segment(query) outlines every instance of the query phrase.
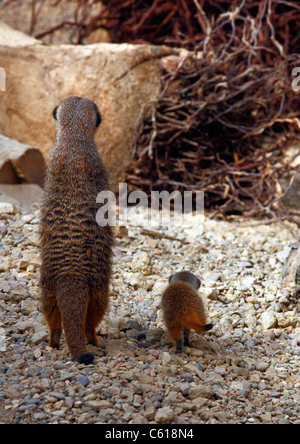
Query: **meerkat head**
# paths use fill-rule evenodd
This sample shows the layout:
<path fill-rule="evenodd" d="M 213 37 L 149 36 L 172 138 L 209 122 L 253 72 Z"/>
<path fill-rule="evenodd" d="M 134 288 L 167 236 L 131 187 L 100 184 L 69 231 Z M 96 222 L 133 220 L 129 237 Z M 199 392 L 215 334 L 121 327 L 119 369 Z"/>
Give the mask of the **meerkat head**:
<path fill-rule="evenodd" d="M 172 284 L 176 282 L 185 282 L 191 285 L 194 289 L 199 289 L 201 282 L 199 278 L 195 275 L 192 273 L 188 271 L 182 271 L 174 274 L 169 277 L 169 284 Z"/>
<path fill-rule="evenodd" d="M 71 96 L 60 103 L 53 111 L 53 116 L 57 123 L 57 127 L 60 132 L 67 131 L 69 132 L 73 129 L 78 132 L 83 131 L 88 135 L 93 136 L 101 122 L 101 115 L 96 105 L 92 100 L 75 96 Z"/>

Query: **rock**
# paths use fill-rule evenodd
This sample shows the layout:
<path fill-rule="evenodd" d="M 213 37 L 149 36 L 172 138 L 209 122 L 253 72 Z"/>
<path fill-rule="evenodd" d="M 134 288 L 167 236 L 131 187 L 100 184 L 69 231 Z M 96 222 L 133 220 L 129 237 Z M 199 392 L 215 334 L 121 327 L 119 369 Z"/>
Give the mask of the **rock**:
<path fill-rule="evenodd" d="M 244 285 L 239 285 L 236 287 L 237 291 L 246 292 L 249 290 L 248 286 Z"/>
<path fill-rule="evenodd" d="M 89 400 L 91 401 L 86 401 L 85 404 L 88 407 L 90 407 L 98 411 L 102 410 L 103 409 L 111 408 L 112 406 L 113 405 L 109 402 L 104 400 Z"/>
<path fill-rule="evenodd" d="M 11 287 L 9 282 L 4 280 L 0 281 L 0 291 L 5 292 L 3 293 L 7 293 L 9 292 Z"/>
<path fill-rule="evenodd" d="M 29 183 L 35 183 L 42 186 L 44 181 L 45 163 L 43 156 L 39 149 L 28 146 L 0 134 L 0 183 L 3 184 L 7 183 L 9 184 L 22 182 Z"/>
<path fill-rule="evenodd" d="M 256 280 L 257 279 L 253 276 L 245 276 L 243 279 L 242 284 L 246 286 L 247 287 L 251 287 L 254 283 Z"/>
<path fill-rule="evenodd" d="M 147 419 L 143 416 L 139 414 L 136 414 L 130 422 L 129 420 L 129 424 L 148 424 L 148 423 Z"/>
<path fill-rule="evenodd" d="M 14 44 L 16 40 L 23 40 L 25 44 L 36 44 L 36 39 L 35 39 L 22 33 L 27 33 L 30 26 L 31 16 L 30 0 L 19 0 L 12 2 L 8 2 L 5 7 L 1 1 L 0 6 L 0 18 L 6 23 L 16 29 L 12 35 L 12 44 Z M 70 2 L 64 2 L 60 9 L 59 5 L 62 3 L 58 1 L 58 7 L 54 8 L 51 8 L 51 1 L 47 0 L 43 2 L 43 6 L 41 10 L 42 14 L 38 14 L 38 19 L 34 29 L 35 32 L 39 32 L 49 26 L 55 25 L 53 14 L 51 14 L 51 10 L 57 14 L 61 13 L 62 14 L 66 12 L 70 14 L 74 12 L 74 8 L 68 8 L 67 5 Z M 5 26 L 1 27 L 1 32 L 5 34 Z M 20 19 L 20 15 L 22 15 L 22 20 Z M 7 26 L 8 30 L 11 29 Z M 2 37 L 0 33 L 0 38 Z"/>
<path fill-rule="evenodd" d="M 168 424 L 172 422 L 174 418 L 174 414 L 173 410 L 169 407 L 162 407 L 157 410 L 155 417 L 155 421 L 160 424 Z"/>
<path fill-rule="evenodd" d="M 264 331 L 262 332 L 265 337 L 268 338 L 272 339 L 273 341 L 275 338 L 275 331 L 273 330 L 266 330 L 268 331 Z"/>
<path fill-rule="evenodd" d="M 256 370 L 261 371 L 259 372 L 263 372 L 265 371 L 269 368 L 270 364 L 266 362 L 260 362 L 256 364 Z"/>
<path fill-rule="evenodd" d="M 74 398 L 70 397 L 65 397 L 64 405 L 69 409 L 71 409 L 74 405 Z"/>
<path fill-rule="evenodd" d="M 290 326 L 295 327 L 299 321 L 299 317 L 296 316 L 294 312 L 286 312 L 284 313 L 276 313 L 277 323 L 278 321 L 278 327 L 283 328 L 289 327 Z"/>
<path fill-rule="evenodd" d="M 133 272 L 141 272 L 144 276 L 148 276 L 152 274 L 151 256 L 146 253 L 142 253 L 135 256 L 134 256 L 131 264 L 131 268 Z"/>
<path fill-rule="evenodd" d="M 240 394 L 246 398 L 248 397 L 249 393 L 249 389 L 248 384 L 243 381 L 233 381 L 230 386 L 230 390 L 239 392 Z"/>
<path fill-rule="evenodd" d="M 200 290 L 201 295 L 205 297 L 206 299 L 213 300 L 217 300 L 218 296 L 219 293 L 217 289 L 210 287 L 201 287 L 201 292 Z"/>
<path fill-rule="evenodd" d="M 184 384 L 180 384 L 180 389 L 181 393 L 185 396 L 187 396 L 191 387 L 189 383 L 182 383 Z"/>
<path fill-rule="evenodd" d="M 30 235 L 28 235 L 28 237 L 29 243 L 34 246 L 39 247 L 40 247 L 40 237 L 39 233 L 34 233 Z"/>
<path fill-rule="evenodd" d="M 62 361 L 58 360 L 59 361 L 55 361 L 53 364 L 53 368 L 57 370 L 63 370 L 65 368 L 65 364 Z"/>
<path fill-rule="evenodd" d="M 118 225 L 115 228 L 115 236 L 122 239 L 123 238 L 128 236 L 128 228 L 126 226 Z M 122 254 L 122 252 L 118 252 L 120 253 L 121 256 Z"/>
<path fill-rule="evenodd" d="M 108 330 L 108 335 L 107 333 L 108 340 L 115 339 L 119 339 L 120 337 L 120 330 L 118 328 L 114 327 Z"/>
<path fill-rule="evenodd" d="M 163 366 L 168 366 L 169 362 L 170 364 L 171 359 L 171 355 L 167 352 L 163 352 L 161 356 L 161 362 Z"/>
<path fill-rule="evenodd" d="M 275 313 L 272 311 L 267 311 L 261 314 L 260 321 L 264 330 L 272 329 L 272 328 L 276 327 L 277 323 L 277 319 Z"/>
<path fill-rule="evenodd" d="M 15 0 L 12 2 L 0 2 L 0 16 L 3 21 L 17 30 L 15 34 L 20 34 L 21 38 L 32 26 L 32 35 L 42 35 L 39 37 L 41 41 L 49 44 L 54 42 L 60 44 L 74 42 L 76 39 L 73 26 L 66 25 L 55 30 L 50 35 L 46 33 L 43 35 L 44 31 L 50 28 L 57 26 L 61 20 L 73 17 L 77 10 L 78 6 L 76 2 L 64 0 L 64 1 L 43 0 L 43 1 L 36 10 L 38 19 L 32 23 L 32 5 L 31 0 Z M 83 38 L 83 43 L 94 43 L 104 41 L 110 41 L 110 33 L 106 30 L 102 28 L 98 28 L 90 33 L 88 36 Z M 94 2 L 89 5 L 88 12 L 89 18 L 93 18 L 101 12 L 102 2 Z M 37 42 L 34 38 L 28 36 L 25 42 L 30 45 L 32 41 Z"/>
<path fill-rule="evenodd" d="M 33 300 L 29 298 L 27 298 L 21 302 L 21 311 L 26 315 L 27 315 L 34 311 L 38 309 L 38 301 Z"/>
<path fill-rule="evenodd" d="M 89 385 L 90 381 L 88 377 L 84 376 L 79 376 L 78 378 L 78 382 L 83 386 L 85 387 Z"/>
<path fill-rule="evenodd" d="M 50 394 L 51 396 L 56 398 L 58 400 L 65 400 L 65 395 L 63 393 L 54 391 L 55 392 L 51 392 Z"/>
<path fill-rule="evenodd" d="M 149 421 L 150 421 L 154 420 L 156 412 L 156 407 L 155 409 L 154 405 L 151 405 L 147 406 L 143 414 L 144 414 L 144 417 Z"/>
<path fill-rule="evenodd" d="M 268 395 L 272 398 L 279 398 L 283 395 L 280 393 L 275 390 L 271 390 L 270 394 Z"/>
<path fill-rule="evenodd" d="M 42 326 L 32 335 L 31 340 L 31 342 L 34 344 L 38 344 L 42 342 L 47 340 L 49 334 L 47 330 L 46 331 L 46 326 Z"/>
<path fill-rule="evenodd" d="M 195 408 L 199 411 L 206 403 L 207 405 L 207 398 L 204 398 L 200 396 L 200 397 L 193 399 L 192 403 Z"/>
<path fill-rule="evenodd" d="M 208 399 L 212 397 L 212 393 L 209 387 L 204 386 L 204 385 L 201 384 L 194 387 L 191 387 L 188 393 L 188 395 L 191 400 L 195 399 L 199 397 Z"/>
<path fill-rule="evenodd" d="M 210 281 L 213 283 L 216 283 L 217 281 L 221 281 L 221 275 L 219 273 L 213 272 L 215 273 L 211 273 L 206 276 L 205 275 L 205 279 L 209 282 L 206 283 L 210 284 L 209 280 Z"/>
<path fill-rule="evenodd" d="M 142 281 L 143 283 L 145 278 L 142 273 L 135 272 L 137 273 L 127 273 L 127 281 L 133 288 L 138 289 L 140 286 Z"/>
<path fill-rule="evenodd" d="M 32 265 L 37 268 L 41 266 L 41 260 L 40 256 L 35 254 L 25 253 L 22 257 L 19 265 L 20 269 L 25 269 L 30 265 Z"/>
<path fill-rule="evenodd" d="M 155 343 L 160 341 L 165 332 L 163 328 L 155 328 L 157 329 L 152 329 L 147 331 L 146 334 L 146 341 L 150 343 Z"/>
<path fill-rule="evenodd" d="M 166 288 L 168 284 L 165 282 L 161 282 L 163 281 L 160 280 L 156 281 L 152 289 L 152 294 L 156 296 L 156 295 L 161 296 Z"/>
<path fill-rule="evenodd" d="M 297 248 L 297 244 L 291 244 L 293 245 L 288 245 L 284 246 L 284 248 L 276 253 L 276 258 L 280 261 L 284 263 L 286 262 L 286 261 L 289 257 L 292 249 Z"/>
<path fill-rule="evenodd" d="M 30 329 L 34 328 L 35 324 L 34 321 L 29 320 L 27 321 L 19 321 L 15 323 L 15 327 L 20 331 L 23 332 L 29 329 Z"/>
<path fill-rule="evenodd" d="M 243 262 L 239 262 L 238 265 L 242 268 L 249 268 L 253 267 L 253 264 L 250 262 L 245 261 Z"/>
<path fill-rule="evenodd" d="M 267 413 L 262 413 L 260 416 L 261 421 L 264 423 L 272 423 L 272 416 L 270 412 L 265 412 Z"/>
<path fill-rule="evenodd" d="M 15 208 L 13 204 L 5 202 L 0 202 L 0 214 L 14 214 L 15 212 Z"/>
<path fill-rule="evenodd" d="M 257 321 L 256 316 L 255 316 L 251 313 L 246 313 L 244 319 L 246 327 L 247 326 L 253 330 L 256 326 L 257 325 Z"/>
<path fill-rule="evenodd" d="M 90 45 L 44 45 L 31 39 L 32 44 L 28 45 L 26 37 L 12 40 L 16 32 L 2 23 L 0 23 L 0 65 L 5 67 L 7 77 L 10 81 L 9 90 L 1 96 L 0 131 L 8 137 L 14 138 L 25 145 L 39 147 L 47 163 L 55 136 L 55 122 L 52 116 L 52 111 L 62 99 L 72 95 L 87 97 L 95 101 L 102 115 L 102 122 L 99 130 L 96 134 L 96 142 L 105 163 L 112 176 L 112 182 L 116 184 L 122 181 L 125 170 L 131 161 L 131 155 L 138 129 L 146 115 L 148 116 L 161 91 L 161 59 L 172 54 L 179 54 L 179 50 L 161 46 L 101 43 Z"/>

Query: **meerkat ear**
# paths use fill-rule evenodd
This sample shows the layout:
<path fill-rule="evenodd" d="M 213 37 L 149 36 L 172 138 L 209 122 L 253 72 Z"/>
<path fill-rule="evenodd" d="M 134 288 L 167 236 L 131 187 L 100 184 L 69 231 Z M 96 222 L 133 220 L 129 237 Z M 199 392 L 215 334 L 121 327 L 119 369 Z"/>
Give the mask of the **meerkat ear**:
<path fill-rule="evenodd" d="M 58 107 L 57 105 L 53 111 L 53 113 L 52 113 L 55 120 L 57 120 L 57 113 Z"/>
<path fill-rule="evenodd" d="M 96 127 L 98 128 L 101 122 L 102 118 L 100 113 L 97 109 L 96 120 Z"/>
<path fill-rule="evenodd" d="M 172 283 L 174 279 L 174 275 L 171 275 L 169 278 L 169 284 L 171 284 Z"/>
<path fill-rule="evenodd" d="M 198 277 L 197 279 L 197 289 L 199 289 L 201 285 L 201 281 Z"/>

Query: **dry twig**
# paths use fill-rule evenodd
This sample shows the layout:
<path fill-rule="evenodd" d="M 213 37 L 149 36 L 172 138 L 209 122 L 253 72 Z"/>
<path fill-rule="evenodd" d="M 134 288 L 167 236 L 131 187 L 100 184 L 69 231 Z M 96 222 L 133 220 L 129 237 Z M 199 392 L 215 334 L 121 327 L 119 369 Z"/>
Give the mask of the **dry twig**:
<path fill-rule="evenodd" d="M 94 29 L 105 28 L 110 32 L 112 42 L 164 44 L 189 49 L 190 57 L 180 61 L 174 72 L 164 72 L 162 92 L 150 118 L 141 129 L 137 129 L 137 140 L 133 150 L 134 161 L 127 175 L 129 186 L 147 191 L 166 189 L 170 191 L 187 188 L 204 190 L 206 207 L 214 210 L 216 215 L 224 217 L 234 214 L 242 214 L 247 217 L 269 216 L 270 220 L 293 221 L 300 227 L 300 212 L 283 206 L 282 180 L 290 181 L 299 172 L 300 166 L 293 166 L 287 154 L 290 143 L 300 139 L 299 127 L 300 94 L 291 89 L 293 67 L 300 66 L 300 7 L 296 1 L 270 0 L 102 0 L 103 8 L 97 13 L 92 9 L 100 0 L 78 0 L 72 21 L 58 20 L 57 25 L 40 32 L 36 37 L 49 34 L 67 25 L 74 27 L 73 43 L 81 43 Z M 33 34 L 40 10 L 33 0 L 31 28 Z"/>

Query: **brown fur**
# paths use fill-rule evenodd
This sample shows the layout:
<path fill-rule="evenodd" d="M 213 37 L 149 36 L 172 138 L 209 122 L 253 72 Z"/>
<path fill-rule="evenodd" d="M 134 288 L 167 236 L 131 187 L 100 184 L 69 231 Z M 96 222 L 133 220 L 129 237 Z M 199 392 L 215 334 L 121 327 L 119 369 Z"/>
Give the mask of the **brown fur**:
<path fill-rule="evenodd" d="M 41 253 L 42 261 L 40 283 L 42 299 L 42 306 L 50 331 L 50 347 L 58 347 L 63 325 L 70 352 L 75 360 L 87 364 L 93 362 L 93 355 L 86 352 L 85 340 L 97 346 L 95 329 L 107 310 L 109 299 L 108 295 L 111 272 L 111 259 L 113 239 L 111 226 L 100 227 L 95 220 L 99 206 L 95 201 L 98 193 L 109 188 L 108 174 L 94 143 L 94 134 L 102 119 L 94 101 L 72 96 L 60 103 L 53 113 L 57 123 L 57 142 L 51 153 L 47 171 L 44 195 L 41 208 Z"/>
<path fill-rule="evenodd" d="M 183 339 L 185 345 L 189 345 L 189 340 L 190 328 L 199 333 L 204 333 L 212 328 L 212 324 L 207 324 L 203 302 L 197 291 L 201 283 L 199 279 L 193 274 L 187 271 L 183 271 L 169 277 L 169 285 L 164 292 L 162 296 L 161 306 L 163 311 L 163 315 L 166 326 L 171 337 L 176 344 L 176 352 L 181 352 Z"/>

